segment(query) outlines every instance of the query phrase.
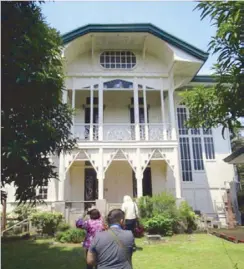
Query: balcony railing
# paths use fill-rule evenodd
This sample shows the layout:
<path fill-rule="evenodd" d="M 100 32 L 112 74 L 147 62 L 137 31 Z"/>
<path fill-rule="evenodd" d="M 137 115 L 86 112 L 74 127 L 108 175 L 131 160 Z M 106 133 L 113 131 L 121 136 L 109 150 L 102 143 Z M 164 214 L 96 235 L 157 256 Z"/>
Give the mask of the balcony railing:
<path fill-rule="evenodd" d="M 136 124 L 128 124 L 112 123 L 108 124 L 106 123 L 100 126 L 97 124 L 74 124 L 74 136 L 77 138 L 78 142 L 87 141 L 133 141 L 137 140 L 142 141 L 167 141 L 172 139 L 172 132 L 170 124 L 166 123 L 160 123 L 138 124 L 138 130 Z"/>

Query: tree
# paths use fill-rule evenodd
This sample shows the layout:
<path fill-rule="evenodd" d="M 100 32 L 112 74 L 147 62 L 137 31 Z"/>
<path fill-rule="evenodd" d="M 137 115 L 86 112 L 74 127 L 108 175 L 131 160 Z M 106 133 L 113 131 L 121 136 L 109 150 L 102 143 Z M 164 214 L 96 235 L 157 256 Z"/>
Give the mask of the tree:
<path fill-rule="evenodd" d="M 57 31 L 49 27 L 45 22 L 38 3 L 30 1 L 17 2 L 11 1 L 1 2 L 2 8 L 2 106 L 1 112 L 2 116 L 2 186 L 13 183 L 16 188 L 15 198 L 21 203 L 27 201 L 34 203 L 38 200 L 36 189 L 46 184 L 50 178 L 58 178 L 54 165 L 48 160 L 51 155 L 70 150 L 74 147 L 75 142 L 71 137 L 72 111 L 67 105 L 62 103 L 62 94 L 64 90 L 63 64 L 61 55 L 62 49 L 62 41 Z"/>
<path fill-rule="evenodd" d="M 220 123 L 223 127 L 223 131 L 228 127 L 232 132 L 235 127 L 240 127 L 240 123 L 239 119 L 244 116 L 244 47 L 244 2 L 240 1 L 226 1 L 222 2 L 216 1 L 212 2 L 204 1 L 198 4 L 195 9 L 201 10 L 201 19 L 209 17 L 217 29 L 215 34 L 209 44 L 209 50 L 214 54 L 218 54 L 217 63 L 214 67 L 216 83 L 213 87 L 206 87 L 200 86 L 182 93 L 183 103 L 189 108 L 190 116 L 187 123 L 189 127 L 198 127 L 205 126 L 206 128 L 217 127 Z"/>

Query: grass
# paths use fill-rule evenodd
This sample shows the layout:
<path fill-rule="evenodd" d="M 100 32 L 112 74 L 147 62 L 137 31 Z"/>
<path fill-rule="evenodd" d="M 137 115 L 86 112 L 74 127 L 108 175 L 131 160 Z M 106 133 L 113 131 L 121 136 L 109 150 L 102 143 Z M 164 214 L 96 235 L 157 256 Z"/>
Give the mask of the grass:
<path fill-rule="evenodd" d="M 145 243 L 145 239 L 138 239 L 137 245 L 143 247 L 143 251 L 138 251 L 134 254 L 133 259 L 134 269 L 198 269 L 244 269 L 244 244 L 235 244 L 210 235 L 197 234 L 192 236 L 184 235 L 180 235 L 170 238 L 167 242 L 158 244 L 149 244 Z M 19 241 L 2 243 L 2 268 L 5 269 L 65 269 L 85 269 L 84 256 L 80 245 L 66 244 L 67 245 L 57 244 L 51 244 L 49 240 L 39 240 L 35 241 Z M 233 267 L 237 263 L 239 267 Z"/>

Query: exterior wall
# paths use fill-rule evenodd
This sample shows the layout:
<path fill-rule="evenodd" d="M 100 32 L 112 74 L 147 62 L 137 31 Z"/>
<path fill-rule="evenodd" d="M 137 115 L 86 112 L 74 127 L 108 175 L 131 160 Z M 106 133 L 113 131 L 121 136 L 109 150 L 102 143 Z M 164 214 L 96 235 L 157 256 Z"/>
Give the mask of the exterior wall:
<path fill-rule="evenodd" d="M 104 196 L 107 201 L 111 203 L 122 203 L 123 201 L 123 197 L 124 195 L 128 195 L 133 196 L 132 173 L 132 169 L 128 162 L 126 161 L 113 161 L 106 172 L 104 184 Z"/>
<path fill-rule="evenodd" d="M 91 72 L 100 72 L 107 71 L 108 69 L 103 68 L 100 64 L 99 59 L 100 61 L 100 54 L 105 50 L 100 50 L 102 51 L 96 51 L 94 54 L 94 60 L 92 64 L 91 52 L 87 53 L 84 53 L 77 57 L 76 60 L 67 66 L 67 73 L 70 74 L 74 73 Z M 131 50 L 136 56 L 137 60 L 137 64 L 136 65 L 131 72 L 151 72 L 149 73 L 156 72 L 160 72 L 162 73 L 167 72 L 167 66 L 161 61 L 154 56 L 149 54 L 146 54 L 144 64 L 142 58 L 142 53 L 141 51 L 137 51 Z M 113 70 L 109 70 L 109 74 L 110 73 L 112 74 L 117 72 L 119 71 L 115 69 Z"/>

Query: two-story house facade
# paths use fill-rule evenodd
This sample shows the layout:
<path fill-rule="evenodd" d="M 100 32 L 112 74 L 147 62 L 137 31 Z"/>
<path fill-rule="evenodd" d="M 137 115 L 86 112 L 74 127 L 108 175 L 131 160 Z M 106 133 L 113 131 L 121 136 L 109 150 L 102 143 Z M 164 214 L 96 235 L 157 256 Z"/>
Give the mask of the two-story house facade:
<path fill-rule="evenodd" d="M 65 154 L 52 158 L 58 168 L 60 180 L 50 181 L 49 185 L 41 190 L 41 194 L 48 203 L 91 201 L 97 200 L 109 203 L 121 203 L 124 195 L 138 197 L 160 193 L 164 191 L 172 192 L 178 200 L 187 200 L 194 209 L 225 221 L 223 199 L 228 183 L 234 180 L 234 168 L 222 161 L 231 151 L 228 129 L 224 140 L 221 134 L 221 127 L 209 130 L 201 128 L 188 130 L 184 123 L 189 114 L 187 108 L 182 104 L 179 92 L 199 84 L 210 85 L 214 81 L 206 76 L 197 76 L 198 72 L 207 59 L 208 54 L 150 24 L 123 24 L 121 25 L 87 25 L 63 35 L 64 45 L 63 53 L 66 79 L 65 85 L 66 89 L 63 94 L 63 102 L 68 103 L 75 110 L 72 131 L 78 142 L 77 148 L 70 154 Z M 8 201 L 12 203 L 10 194 Z"/>

